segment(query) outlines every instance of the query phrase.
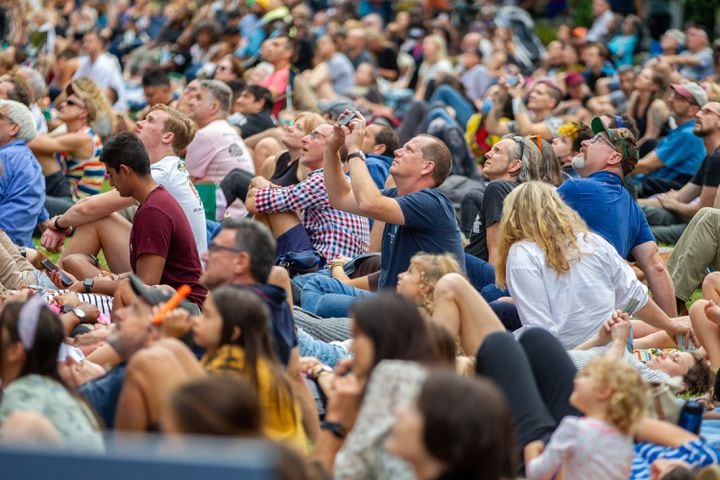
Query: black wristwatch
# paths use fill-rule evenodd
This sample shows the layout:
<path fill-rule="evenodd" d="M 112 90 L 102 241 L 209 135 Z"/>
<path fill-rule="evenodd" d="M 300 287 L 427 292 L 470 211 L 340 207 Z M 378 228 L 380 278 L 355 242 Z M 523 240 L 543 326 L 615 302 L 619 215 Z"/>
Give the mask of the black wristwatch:
<path fill-rule="evenodd" d="M 83 283 L 85 293 L 88 294 L 92 293 L 92 288 L 94 284 L 94 279 L 90 278 L 86 278 Z"/>
<path fill-rule="evenodd" d="M 54 223 L 53 221 L 54 226 L 57 231 L 61 231 L 66 230 L 66 226 L 65 228 L 59 225 L 58 221 L 61 216 L 62 215 L 59 215 L 54 218 Z"/>
<path fill-rule="evenodd" d="M 347 435 L 348 431 L 343 425 L 338 422 L 322 421 L 320 424 L 321 429 L 327 430 L 331 432 L 335 436 L 340 439 L 344 439 Z"/>
<path fill-rule="evenodd" d="M 353 158 L 359 158 L 363 160 L 364 161 L 366 161 L 366 157 L 364 153 L 362 151 L 358 151 L 353 153 L 352 153 L 347 156 L 347 160 L 348 162 Z"/>

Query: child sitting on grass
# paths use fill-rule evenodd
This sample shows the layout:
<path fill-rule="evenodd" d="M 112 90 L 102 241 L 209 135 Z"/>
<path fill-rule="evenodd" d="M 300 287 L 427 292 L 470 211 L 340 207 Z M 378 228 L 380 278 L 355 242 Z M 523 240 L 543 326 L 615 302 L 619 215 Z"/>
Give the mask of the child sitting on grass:
<path fill-rule="evenodd" d="M 547 446 L 541 441 L 530 442 L 525 448 L 526 471 L 528 479 L 575 478 L 613 480 L 625 480 L 630 475 L 633 458 L 633 444 L 631 431 L 644 412 L 645 390 L 643 382 L 637 371 L 624 360 L 613 359 L 603 356 L 593 360 L 576 375 L 570 404 L 584 413 L 585 417 L 565 417 L 551 437 Z"/>

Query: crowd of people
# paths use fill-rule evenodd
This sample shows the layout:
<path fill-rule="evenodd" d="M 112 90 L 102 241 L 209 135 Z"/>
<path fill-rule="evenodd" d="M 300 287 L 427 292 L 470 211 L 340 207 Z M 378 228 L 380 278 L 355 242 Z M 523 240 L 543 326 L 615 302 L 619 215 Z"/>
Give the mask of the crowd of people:
<path fill-rule="evenodd" d="M 682 22 L 662 3 L 592 1 L 592 25 L 579 26 L 555 17 L 555 37 L 544 46 L 533 32 L 533 17 L 518 7 L 477 0 L 474 18 L 458 18 L 455 2 L 280 0 L 150 1 L 32 0 L 0 7 L 7 21 L 0 67 L 0 442 L 103 454 L 111 434 L 157 432 L 161 437 L 208 436 L 261 439 L 281 454 L 280 478 L 507 479 L 720 479 L 720 439 L 701 436 L 702 414 L 711 423 L 720 397 L 720 253 L 720 44 L 703 25 Z M 551 2 L 560 16 L 564 2 Z"/>

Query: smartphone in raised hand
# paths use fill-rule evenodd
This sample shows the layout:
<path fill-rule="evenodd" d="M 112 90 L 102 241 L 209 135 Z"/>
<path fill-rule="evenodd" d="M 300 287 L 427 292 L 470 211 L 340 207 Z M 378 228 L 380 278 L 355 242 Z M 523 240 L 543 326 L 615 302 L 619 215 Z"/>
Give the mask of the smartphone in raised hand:
<path fill-rule="evenodd" d="M 356 119 L 356 115 L 353 111 L 348 113 L 344 113 L 339 116 L 336 122 L 337 125 L 342 126 L 347 126 L 355 117 Z"/>

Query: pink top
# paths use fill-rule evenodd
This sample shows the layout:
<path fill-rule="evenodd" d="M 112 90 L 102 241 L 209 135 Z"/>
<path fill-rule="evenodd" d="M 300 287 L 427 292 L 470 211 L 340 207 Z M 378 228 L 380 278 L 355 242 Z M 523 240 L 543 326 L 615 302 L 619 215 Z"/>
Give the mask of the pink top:
<path fill-rule="evenodd" d="M 267 77 L 260 82 L 260 86 L 267 88 L 275 95 L 284 94 L 289 82 L 289 69 L 282 69 L 275 71 Z"/>
<path fill-rule="evenodd" d="M 237 168 L 255 174 L 253 160 L 246 146 L 236 130 L 225 119 L 214 121 L 198 130 L 192 142 L 188 145 L 185 162 L 186 168 L 195 183 L 218 183 L 232 170 Z M 247 212 L 242 202 L 238 200 L 228 209 L 232 216 L 244 216 Z M 222 219 L 224 204 L 224 196 L 218 195 L 217 218 Z"/>
<path fill-rule="evenodd" d="M 260 85 L 270 90 L 274 97 L 282 95 L 281 100 L 276 101 L 272 109 L 272 114 L 276 116 L 285 106 L 286 100 L 284 96 L 290 79 L 290 72 L 289 67 L 285 69 L 277 70 L 263 80 Z"/>
<path fill-rule="evenodd" d="M 526 475 L 529 480 L 551 479 L 564 467 L 565 478 L 589 480 L 625 480 L 630 476 L 633 458 L 633 446 L 631 437 L 623 434 L 612 425 L 591 417 L 573 417 L 569 416 L 564 418 L 553 434 L 542 455 L 532 460 L 526 467 Z"/>

